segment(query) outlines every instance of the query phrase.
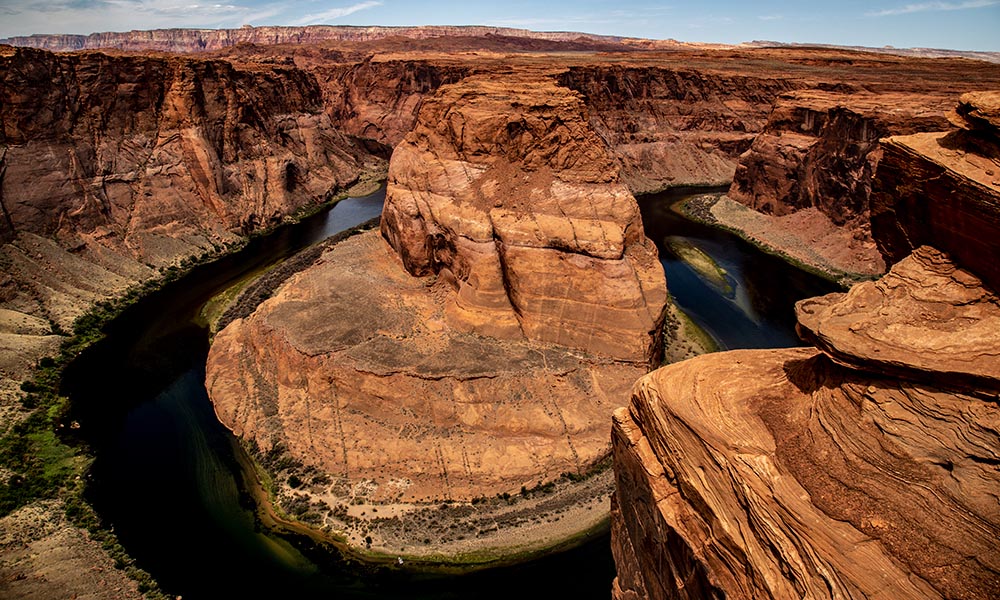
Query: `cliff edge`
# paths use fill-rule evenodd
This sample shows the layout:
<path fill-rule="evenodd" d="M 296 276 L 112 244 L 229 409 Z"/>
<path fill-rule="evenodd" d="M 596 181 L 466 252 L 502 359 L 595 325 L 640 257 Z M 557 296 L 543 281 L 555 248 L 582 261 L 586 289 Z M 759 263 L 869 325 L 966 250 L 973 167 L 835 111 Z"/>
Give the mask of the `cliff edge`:
<path fill-rule="evenodd" d="M 615 412 L 613 435 L 617 488 L 613 512 L 613 543 L 619 575 L 614 590 L 616 598 L 785 598 L 789 597 L 910 598 L 993 598 L 1000 587 L 1000 474 L 995 467 L 1000 459 L 1000 307 L 990 263 L 963 259 L 970 250 L 963 235 L 951 235 L 948 222 L 923 224 L 949 252 L 923 245 L 913 249 L 877 281 L 858 284 L 848 292 L 800 301 L 796 308 L 800 335 L 816 348 L 728 352 L 700 357 L 655 371 L 636 384 L 630 405 Z M 971 205 L 996 220 L 992 188 L 970 177 L 988 145 L 963 145 L 951 170 L 936 162 L 958 185 L 926 186 L 924 177 L 911 177 L 904 187 L 897 173 L 917 160 L 911 153 L 886 152 L 879 166 L 877 188 L 912 192 L 880 198 L 900 211 L 916 202 L 931 209 Z M 976 230 L 994 245 L 1000 229 Z M 937 141 L 942 134 L 920 134 Z"/>

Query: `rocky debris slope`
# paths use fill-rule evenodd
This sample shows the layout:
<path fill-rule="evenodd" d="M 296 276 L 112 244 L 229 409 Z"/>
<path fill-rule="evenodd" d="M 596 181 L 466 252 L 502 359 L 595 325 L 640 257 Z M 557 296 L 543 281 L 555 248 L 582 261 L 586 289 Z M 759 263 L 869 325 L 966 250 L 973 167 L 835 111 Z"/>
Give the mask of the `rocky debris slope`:
<path fill-rule="evenodd" d="M 775 598 L 798 597 L 904 598 L 994 598 L 1000 586 L 1000 418 L 1000 307 L 993 264 L 974 253 L 1000 233 L 994 190 L 972 179 L 982 172 L 982 149 L 994 139 L 976 120 L 978 154 L 964 161 L 971 140 L 962 132 L 945 137 L 964 141 L 963 152 L 951 145 L 952 171 L 941 164 L 940 135 L 922 134 L 929 156 L 921 156 L 911 138 L 891 139 L 876 175 L 880 201 L 903 222 L 914 204 L 940 211 L 941 220 L 923 224 L 925 234 L 950 252 L 922 245 L 900 260 L 879 281 L 857 284 L 849 292 L 800 301 L 796 308 L 800 335 L 817 348 L 719 353 L 693 359 L 654 372 L 637 383 L 630 406 L 616 412 L 613 435 L 618 494 L 613 513 L 614 549 L 618 566 L 616 598 Z M 964 115 L 988 114 L 989 95 L 964 97 L 959 109 Z M 904 165 L 932 169 L 932 179 L 916 169 L 917 176 L 903 179 Z M 954 226 L 960 220 L 976 239 Z"/>
<path fill-rule="evenodd" d="M 996 289 L 1000 289 L 1000 238 L 997 234 L 1000 230 L 1000 125 L 997 117 L 1000 91 L 964 94 L 951 120 L 961 128 L 951 133 L 927 133 L 891 137 L 884 141 L 884 149 L 872 198 L 871 219 L 879 249 L 887 261 L 897 261 L 920 245 L 928 244 L 950 253 L 964 266 L 974 271 Z"/>
<path fill-rule="evenodd" d="M 607 420 L 617 400 L 657 357 L 667 288 L 654 246 L 645 239 L 636 202 L 619 181 L 616 163 L 589 126 L 579 96 L 542 75 L 526 73 L 468 77 L 424 102 L 418 125 L 394 151 L 381 232 L 351 238 L 324 254 L 318 263 L 287 281 L 248 318 L 235 320 L 216 336 L 208 359 L 207 389 L 221 421 L 265 455 L 277 453 L 302 466 L 299 474 L 320 473 L 328 483 L 299 490 L 281 484 L 282 502 L 304 498 L 320 507 L 320 526 L 344 531 L 352 521 L 344 517 L 347 506 L 377 504 L 364 519 L 395 513 L 419 535 L 415 519 L 428 504 L 444 500 L 473 501 L 480 522 L 487 497 L 516 495 L 566 476 L 577 479 L 609 455 Z M 511 535 L 505 527 L 481 531 L 470 544 L 475 548 L 543 546 L 558 541 L 542 529 Z M 412 548 L 414 539 L 391 542 L 376 535 L 372 547 L 388 552 L 436 552 L 444 545 Z M 599 509 L 580 516 L 576 531 L 590 527 L 606 513 Z"/>

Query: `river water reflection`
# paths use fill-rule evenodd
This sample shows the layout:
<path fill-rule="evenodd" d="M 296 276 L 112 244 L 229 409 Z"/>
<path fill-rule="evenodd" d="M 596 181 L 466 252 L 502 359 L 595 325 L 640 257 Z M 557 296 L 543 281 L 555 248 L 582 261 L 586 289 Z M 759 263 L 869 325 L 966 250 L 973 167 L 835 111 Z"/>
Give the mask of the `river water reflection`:
<path fill-rule="evenodd" d="M 385 188 L 370 196 L 343 200 L 330 211 L 255 241 L 238 254 L 204 266 L 135 305 L 107 328 L 108 338 L 90 349 L 67 370 L 63 390 L 71 396 L 75 414 L 97 455 L 88 489 L 90 500 L 140 566 L 153 574 L 167 592 L 189 599 L 208 598 L 609 598 L 614 569 L 607 532 L 576 548 L 525 564 L 461 576 L 418 576 L 384 568 L 348 566 L 337 552 L 305 539 L 264 530 L 255 519 L 254 504 L 243 483 L 232 435 L 217 422 L 203 384 L 209 335 L 198 315 L 208 299 L 247 273 L 286 258 L 298 250 L 380 214 Z M 735 279 L 735 298 L 722 297 L 679 260 L 663 258 L 671 293 L 680 305 L 727 348 L 780 346 L 796 344 L 789 311 L 793 300 L 831 289 L 722 232 L 687 221 L 667 209 L 678 196 L 677 192 L 640 199 L 648 236 L 661 243 L 666 236 L 682 236 L 713 257 Z"/>

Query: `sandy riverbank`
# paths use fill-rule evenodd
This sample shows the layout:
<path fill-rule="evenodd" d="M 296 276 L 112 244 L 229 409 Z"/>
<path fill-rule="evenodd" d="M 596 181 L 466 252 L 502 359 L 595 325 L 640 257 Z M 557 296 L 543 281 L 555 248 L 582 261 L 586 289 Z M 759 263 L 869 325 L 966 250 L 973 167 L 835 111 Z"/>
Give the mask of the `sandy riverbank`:
<path fill-rule="evenodd" d="M 778 255 L 805 269 L 846 286 L 857 281 L 870 279 L 881 275 L 885 269 L 884 261 L 870 237 L 849 227 L 839 227 L 817 209 L 807 209 L 779 217 L 759 213 L 723 195 L 704 195 L 689 199 L 681 209 L 689 217 L 731 231 L 767 252 Z"/>

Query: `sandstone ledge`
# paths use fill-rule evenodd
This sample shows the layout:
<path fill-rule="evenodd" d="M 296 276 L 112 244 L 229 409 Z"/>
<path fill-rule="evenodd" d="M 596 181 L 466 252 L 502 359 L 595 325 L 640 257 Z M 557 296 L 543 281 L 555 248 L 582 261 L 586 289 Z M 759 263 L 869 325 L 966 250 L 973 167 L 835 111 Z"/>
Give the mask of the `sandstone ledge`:
<path fill-rule="evenodd" d="M 613 536 L 619 570 L 617 598 L 779 598 L 800 597 L 911 598 L 991 598 L 1000 584 L 1000 514 L 994 501 L 1000 482 L 996 469 L 1000 412 L 995 402 L 844 370 L 812 348 L 768 351 L 737 351 L 704 356 L 658 370 L 638 382 L 630 407 L 616 411 L 613 431 L 617 482 Z"/>

